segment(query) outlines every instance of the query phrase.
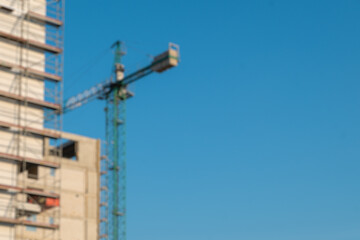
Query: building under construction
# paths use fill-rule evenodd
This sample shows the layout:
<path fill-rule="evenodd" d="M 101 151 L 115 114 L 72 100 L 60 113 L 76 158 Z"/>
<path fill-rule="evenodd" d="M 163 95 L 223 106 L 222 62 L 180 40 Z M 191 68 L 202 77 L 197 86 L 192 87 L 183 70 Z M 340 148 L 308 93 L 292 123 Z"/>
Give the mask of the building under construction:
<path fill-rule="evenodd" d="M 100 141 L 62 132 L 61 109 L 62 98 L 63 38 L 64 3 L 60 0 L 0 0 L 0 236 L 0 240 L 17 239 L 31 240 L 42 239 L 46 240 L 65 239 L 79 240 L 98 239 L 99 213 L 99 183 Z"/>
<path fill-rule="evenodd" d="M 154 72 L 160 73 L 177 65 L 179 60 L 179 47 L 175 44 L 169 44 L 168 50 L 154 58 L 149 65 L 125 76 L 121 58 L 123 54 L 120 40 L 113 45 L 115 49 L 114 76 L 110 79 L 65 101 L 62 96 L 63 74 L 63 50 L 64 0 L 0 0 L 0 240 L 16 239 L 23 240 L 93 240 L 97 239 L 116 240 L 126 240 L 126 174 L 125 141 L 125 101 L 134 95 L 127 90 L 128 85 Z M 69 133 L 62 132 L 62 114 L 84 104 L 93 99 L 106 99 L 106 126 L 105 155 L 100 157 L 100 140 L 93 139 Z"/>

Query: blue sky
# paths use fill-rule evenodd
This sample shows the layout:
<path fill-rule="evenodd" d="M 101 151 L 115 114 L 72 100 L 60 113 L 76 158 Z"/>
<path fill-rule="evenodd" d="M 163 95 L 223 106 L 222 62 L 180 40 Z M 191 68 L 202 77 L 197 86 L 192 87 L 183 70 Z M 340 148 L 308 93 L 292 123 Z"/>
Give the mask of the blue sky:
<path fill-rule="evenodd" d="M 166 48 L 169 40 L 181 46 L 181 64 L 176 68 L 162 74 L 154 74 L 140 81 L 130 88 L 137 94 L 127 104 L 128 190 L 128 240 L 219 240 L 360 240 L 360 206 L 359 168 L 360 124 L 360 70 L 359 66 L 360 46 L 360 2 L 347 0 L 287 1 L 273 0 L 251 1 L 191 1 L 147 0 L 117 1 L 113 0 L 95 1 L 76 0 L 66 3 L 65 60 L 65 98 L 106 79 L 110 73 L 112 58 L 109 46 L 118 39 L 125 40 L 128 52 L 123 62 L 131 70 L 144 65 L 149 59 L 146 54 L 156 55 Z M 104 102 L 96 101 L 70 113 L 64 119 L 64 130 L 98 138 L 104 138 Z"/>

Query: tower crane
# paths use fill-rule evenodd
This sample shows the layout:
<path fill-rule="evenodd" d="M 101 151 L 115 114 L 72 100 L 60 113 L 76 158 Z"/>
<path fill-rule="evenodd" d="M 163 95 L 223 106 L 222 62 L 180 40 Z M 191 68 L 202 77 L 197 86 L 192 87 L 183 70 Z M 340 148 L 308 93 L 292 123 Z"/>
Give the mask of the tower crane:
<path fill-rule="evenodd" d="M 132 83 L 145 77 L 154 72 L 161 73 L 169 69 L 178 65 L 180 55 L 179 46 L 169 42 L 168 50 L 156 56 L 150 64 L 136 71 L 126 75 L 124 66 L 121 62 L 123 54 L 122 48 L 123 42 L 118 41 L 113 44 L 112 48 L 115 49 L 113 71 L 112 75 L 109 79 L 94 86 L 66 100 L 63 105 L 63 113 L 66 113 L 79 107 L 95 99 L 105 100 L 106 104 L 105 110 L 106 114 L 106 148 L 105 155 L 102 157 L 100 179 L 101 184 L 100 203 L 100 234 L 99 239 L 104 240 L 126 240 L 126 138 L 126 100 L 133 97 L 133 93 L 128 90 L 128 86 Z"/>

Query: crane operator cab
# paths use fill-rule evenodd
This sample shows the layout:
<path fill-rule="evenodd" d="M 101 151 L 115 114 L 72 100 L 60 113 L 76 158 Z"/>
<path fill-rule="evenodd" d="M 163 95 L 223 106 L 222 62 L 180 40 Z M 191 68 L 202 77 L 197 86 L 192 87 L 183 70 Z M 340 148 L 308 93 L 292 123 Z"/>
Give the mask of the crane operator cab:
<path fill-rule="evenodd" d="M 122 81 L 124 79 L 124 75 L 125 69 L 124 65 L 119 63 L 116 63 L 115 65 L 116 81 Z"/>
<path fill-rule="evenodd" d="M 160 73 L 178 65 L 180 57 L 180 48 L 177 44 L 171 43 L 169 43 L 169 47 L 168 50 L 157 56 L 153 60 L 151 69 L 156 72 Z"/>

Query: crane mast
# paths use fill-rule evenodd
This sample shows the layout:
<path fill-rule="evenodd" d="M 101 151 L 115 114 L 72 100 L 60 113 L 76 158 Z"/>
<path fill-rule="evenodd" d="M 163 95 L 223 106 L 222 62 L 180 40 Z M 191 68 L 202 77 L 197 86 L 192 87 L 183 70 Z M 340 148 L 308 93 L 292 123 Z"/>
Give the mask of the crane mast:
<path fill-rule="evenodd" d="M 120 239 L 126 239 L 126 130 L 125 126 L 126 122 L 126 98 L 127 86 L 122 84 L 124 77 L 124 68 L 120 61 L 123 54 L 121 50 L 121 42 L 117 41 L 115 45 L 114 72 L 114 78 L 118 84 L 114 85 L 111 91 L 105 96 L 106 104 L 105 113 L 106 111 L 106 149 L 107 157 L 106 161 L 109 161 L 110 165 L 108 169 L 109 173 L 109 183 L 112 187 L 106 190 L 112 198 L 112 201 L 108 201 L 111 212 L 111 214 L 108 218 L 108 235 L 113 237 L 107 239 L 115 240 Z"/>
<path fill-rule="evenodd" d="M 100 192 L 100 235 L 99 239 L 105 240 L 126 240 L 126 100 L 134 95 L 127 89 L 128 85 L 154 72 L 160 73 L 170 68 L 177 66 L 179 61 L 179 46 L 170 42 L 168 50 L 157 56 L 154 59 L 149 65 L 125 76 L 125 70 L 121 60 L 124 54 L 122 50 L 122 42 L 116 41 L 112 47 L 115 51 L 113 70 L 112 76 L 109 79 L 90 88 L 65 101 L 63 108 L 63 113 L 73 110 L 95 99 L 105 100 L 106 104 L 105 110 L 106 120 L 106 141 L 105 156 L 102 157 L 100 169 Z"/>

